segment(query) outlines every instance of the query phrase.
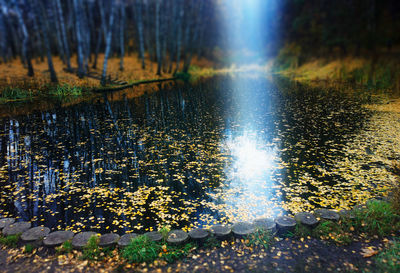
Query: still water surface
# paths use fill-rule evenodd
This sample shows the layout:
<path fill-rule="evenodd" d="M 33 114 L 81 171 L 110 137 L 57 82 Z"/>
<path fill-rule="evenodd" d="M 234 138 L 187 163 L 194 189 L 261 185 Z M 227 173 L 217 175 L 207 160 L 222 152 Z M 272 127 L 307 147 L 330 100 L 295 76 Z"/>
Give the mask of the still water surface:
<path fill-rule="evenodd" d="M 312 210 L 316 207 L 340 208 L 352 206 L 357 200 L 353 190 L 374 192 L 376 185 L 355 185 L 334 172 L 335 162 L 346 159 L 343 148 L 363 127 L 369 115 L 351 95 L 321 90 L 310 90 L 276 79 L 241 77 L 227 77 L 209 80 L 193 85 L 177 85 L 152 94 L 132 99 L 113 100 L 108 97 L 71 106 L 2 119 L 0 123 L 0 188 L 1 192 L 0 215 L 16 217 L 53 228 L 67 228 L 75 230 L 123 231 L 128 230 L 143 231 L 167 224 L 177 227 L 207 226 L 219 222 L 223 223 L 272 216 L 301 209 Z"/>

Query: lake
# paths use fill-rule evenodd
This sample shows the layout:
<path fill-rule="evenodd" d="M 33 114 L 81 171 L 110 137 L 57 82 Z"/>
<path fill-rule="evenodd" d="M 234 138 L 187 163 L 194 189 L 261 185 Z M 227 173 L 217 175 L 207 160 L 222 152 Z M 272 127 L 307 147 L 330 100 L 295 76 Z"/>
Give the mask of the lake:
<path fill-rule="evenodd" d="M 212 78 L 193 84 L 173 84 L 161 86 L 157 92 L 150 92 L 140 97 L 130 98 L 130 90 L 93 99 L 65 107 L 58 107 L 1 118 L 0 123 L 0 216 L 11 216 L 53 228 L 67 228 L 75 231 L 90 230 L 123 232 L 129 230 L 143 232 L 167 225 L 178 228 L 207 227 L 216 223 L 230 223 L 319 208 L 348 209 L 358 203 L 379 195 L 386 189 L 391 178 L 387 161 L 378 158 L 377 150 L 382 140 L 370 140 L 373 112 L 362 106 L 358 93 L 306 87 L 286 80 L 244 75 Z M 387 160 L 399 156 L 387 154 Z"/>

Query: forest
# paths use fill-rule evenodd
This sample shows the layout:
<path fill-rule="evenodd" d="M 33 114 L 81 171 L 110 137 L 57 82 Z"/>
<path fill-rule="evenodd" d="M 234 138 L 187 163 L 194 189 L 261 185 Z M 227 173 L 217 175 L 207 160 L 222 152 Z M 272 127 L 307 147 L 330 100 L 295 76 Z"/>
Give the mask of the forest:
<path fill-rule="evenodd" d="M 66 70 L 75 73 L 82 79 L 91 69 L 102 68 L 101 84 L 106 84 L 107 64 L 110 57 L 120 58 L 119 70 L 124 70 L 124 56 L 137 53 L 145 69 L 145 58 L 157 63 L 156 75 L 160 75 L 164 72 L 188 72 L 193 56 L 204 57 L 216 63 L 226 64 L 232 54 L 232 39 L 221 26 L 225 20 L 237 28 L 249 28 L 248 17 L 242 17 L 226 7 L 230 5 L 240 7 L 236 2 L 209 0 L 95 0 L 1 0 L 0 25 L 0 47 L 1 61 L 5 63 L 19 57 L 29 76 L 35 75 L 32 59 L 39 59 L 42 63 L 46 59 L 52 82 L 57 82 L 57 75 L 54 69 L 52 59 L 56 57 L 61 58 Z M 369 54 L 383 48 L 391 49 L 400 43 L 400 2 L 391 0 L 340 0 L 336 1 L 322 0 L 271 0 L 259 5 L 263 33 L 240 31 L 238 47 L 233 49 L 237 51 L 244 48 L 253 49 L 249 42 L 250 35 L 260 36 L 266 56 L 274 57 L 287 45 L 296 45 L 289 54 L 300 54 L 305 57 L 339 53 L 343 55 L 351 54 L 358 55 L 365 51 Z M 71 58 L 76 58 L 77 67 L 71 67 Z M 99 53 L 104 53 L 104 58 L 99 61 Z"/>
<path fill-rule="evenodd" d="M 3 62 L 19 57 L 26 67 L 29 77 L 34 75 L 32 59 L 39 58 L 42 62 L 46 57 L 52 82 L 57 82 L 57 76 L 53 66 L 52 58 L 56 56 L 61 58 L 67 70 L 76 72 L 81 79 L 91 69 L 101 65 L 103 70 L 101 83 L 106 84 L 107 61 L 110 56 L 117 56 L 120 60 L 119 70 L 124 70 L 124 56 L 133 52 L 137 53 L 145 69 L 144 59 L 148 57 L 153 61 L 157 62 L 157 76 L 164 71 L 180 70 L 187 71 L 194 54 L 202 54 L 201 50 L 208 46 L 205 38 L 207 25 L 213 9 L 210 1 L 185 1 L 181 0 L 165 1 L 139 1 L 117 0 L 113 1 L 103 0 L 94 1 L 88 0 L 47 1 L 43 0 L 14 0 L 10 1 L 2 0 L 1 5 L 0 21 L 1 53 Z M 76 55 L 78 67 L 72 69 L 70 59 Z M 100 52 L 104 53 L 104 60 L 99 65 L 98 56 Z M 183 67 L 179 66 L 183 60 Z M 173 63 L 177 64 L 174 68 Z"/>

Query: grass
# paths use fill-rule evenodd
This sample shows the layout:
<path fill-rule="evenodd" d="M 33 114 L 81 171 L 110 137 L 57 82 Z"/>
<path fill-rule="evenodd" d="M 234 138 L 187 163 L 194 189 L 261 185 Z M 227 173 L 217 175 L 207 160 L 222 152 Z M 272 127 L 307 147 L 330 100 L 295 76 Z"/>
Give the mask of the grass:
<path fill-rule="evenodd" d="M 389 235 L 393 232 L 400 228 L 400 217 L 394 209 L 391 203 L 386 202 L 377 200 L 366 203 L 366 208 L 356 210 L 354 214 L 355 218 L 350 220 L 356 231 L 365 233 L 371 235 L 385 236 Z"/>
<path fill-rule="evenodd" d="M 15 101 L 31 99 L 33 97 L 33 93 L 30 89 L 28 90 L 23 89 L 19 88 L 5 87 L 0 94 L 0 103 L 4 103 L 10 101 Z"/>
<path fill-rule="evenodd" d="M 73 86 L 68 84 L 65 84 L 61 85 L 57 85 L 56 87 L 50 88 L 49 93 L 50 95 L 58 97 L 78 96 L 82 95 L 83 92 L 83 88 L 78 86 Z"/>
<path fill-rule="evenodd" d="M 375 272 L 395 273 L 400 272 L 400 240 L 397 238 L 398 239 L 394 239 L 390 247 L 385 250 L 379 254 L 378 255 L 375 259 L 376 264 L 376 268 L 377 270 Z"/>
<path fill-rule="evenodd" d="M 267 249 L 270 247 L 273 241 L 273 237 L 270 231 L 267 230 L 262 228 L 256 228 L 256 231 L 253 233 L 247 236 L 246 240 L 246 245 L 249 246 L 261 246 Z"/>
<path fill-rule="evenodd" d="M 18 234 L 14 235 L 10 235 L 5 237 L 0 237 L 0 244 L 3 245 L 10 247 L 16 247 L 21 235 L 22 234 Z"/>
<path fill-rule="evenodd" d="M 167 225 L 162 227 L 159 229 L 159 233 L 160 232 L 162 236 L 164 241 L 167 240 L 168 235 L 171 230 L 171 227 Z"/>
<path fill-rule="evenodd" d="M 376 60 L 370 56 L 362 57 L 349 56 L 345 57 L 336 56 L 315 58 L 315 56 L 309 56 L 309 52 L 305 50 L 295 43 L 284 45 L 280 51 L 274 62 L 274 66 L 272 71 L 288 76 L 302 82 L 308 82 L 316 80 L 321 80 L 339 81 L 353 83 L 361 86 L 369 91 L 374 90 L 387 90 L 389 89 L 400 90 L 400 75 L 399 64 L 396 56 L 385 55 L 379 56 Z"/>
<path fill-rule="evenodd" d="M 161 250 L 161 246 L 147 237 L 148 236 L 141 235 L 133 238 L 129 245 L 122 250 L 122 257 L 126 259 L 128 262 L 133 263 L 151 262 L 158 258 L 159 254 Z"/>
<path fill-rule="evenodd" d="M 122 257 L 126 259 L 130 263 L 141 263 L 145 262 L 150 263 L 160 258 L 170 263 L 177 260 L 187 256 L 191 251 L 191 250 L 195 249 L 195 245 L 191 243 L 186 244 L 177 246 L 169 245 L 166 242 L 166 240 L 170 231 L 170 226 L 164 226 L 158 230 L 162 234 L 163 238 L 162 242 L 155 242 L 151 240 L 151 239 L 144 235 L 138 236 L 132 239 L 129 245 L 123 249 L 122 249 L 121 253 Z"/>
<path fill-rule="evenodd" d="M 163 245 L 163 253 L 162 251 L 160 257 L 166 261 L 166 262 L 171 263 L 182 258 L 187 256 L 195 247 L 193 243 L 188 243 L 181 246 L 175 246 Z"/>
<path fill-rule="evenodd" d="M 29 254 L 33 252 L 35 248 L 33 245 L 28 243 L 28 244 L 25 245 L 24 249 L 24 253 L 25 253 Z"/>
<path fill-rule="evenodd" d="M 60 247 L 56 248 L 57 253 L 61 254 L 66 253 L 71 253 L 73 251 L 73 247 L 71 241 L 67 241 L 63 243 Z"/>
<path fill-rule="evenodd" d="M 80 258 L 84 260 L 91 260 L 89 261 L 101 260 L 103 259 L 105 255 L 101 248 L 100 248 L 98 244 L 99 240 L 99 237 L 95 235 L 93 236 L 91 236 L 87 243 L 83 248 L 82 254 Z"/>
<path fill-rule="evenodd" d="M 330 241 L 340 245 L 345 245 L 351 243 L 355 237 L 355 235 L 365 235 L 372 236 L 376 235 L 381 237 L 390 235 L 391 234 L 400 228 L 400 217 L 394 208 L 392 203 L 376 200 L 367 203 L 365 208 L 358 209 L 353 213 L 354 218 L 344 217 L 339 222 L 325 221 L 321 221 L 313 230 L 299 223 L 298 224 L 293 235 L 294 237 L 303 238 L 308 236 Z"/>
<path fill-rule="evenodd" d="M 353 237 L 351 232 L 347 230 L 340 223 L 329 221 L 323 221 L 318 224 L 318 225 L 312 232 L 312 233 L 314 237 L 318 237 L 324 240 L 328 240 L 332 241 L 337 244 L 341 245 L 345 245 L 349 244 L 353 241 Z"/>

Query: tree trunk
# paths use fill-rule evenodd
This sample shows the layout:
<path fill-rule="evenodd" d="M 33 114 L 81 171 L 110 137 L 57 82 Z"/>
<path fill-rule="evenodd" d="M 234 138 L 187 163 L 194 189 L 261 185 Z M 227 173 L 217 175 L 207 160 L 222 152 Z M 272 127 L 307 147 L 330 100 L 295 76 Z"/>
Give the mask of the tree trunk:
<path fill-rule="evenodd" d="M 35 7 L 37 19 L 38 17 L 39 27 L 42 29 L 44 44 L 46 48 L 48 65 L 50 73 L 51 82 L 55 82 L 54 83 L 58 82 L 57 76 L 53 65 L 51 49 L 49 39 L 49 28 L 47 19 L 45 16 L 46 12 L 42 2 L 40 1 L 42 0 L 36 0 L 38 1 L 37 5 L 34 6 L 39 6 L 41 11 L 40 13 L 37 7 L 36 9 Z"/>
<path fill-rule="evenodd" d="M 58 17 L 60 24 L 61 34 L 64 48 L 65 56 L 65 60 L 67 65 L 67 69 L 70 70 L 71 70 L 70 58 L 70 51 L 67 36 L 64 19 L 61 5 L 60 0 L 55 0 L 57 11 Z"/>
<path fill-rule="evenodd" d="M 107 65 L 109 54 L 110 56 L 112 37 L 112 33 L 114 22 L 114 15 L 116 7 L 116 1 L 114 0 L 112 4 L 111 9 L 109 21 L 108 31 L 107 32 L 106 47 L 103 65 L 103 69 L 100 83 L 104 86 L 106 83 L 106 79 Z"/>
<path fill-rule="evenodd" d="M 135 15 L 138 33 L 139 41 L 139 56 L 141 60 L 142 64 L 142 69 L 145 69 L 145 65 L 144 46 L 143 22 L 142 13 L 143 10 L 142 5 L 142 0 L 136 0 L 135 4 L 136 8 L 135 11 Z"/>
<path fill-rule="evenodd" d="M 57 9 L 56 4 L 55 2 L 51 2 L 50 5 L 51 5 L 49 9 L 48 8 L 48 13 L 51 14 L 55 27 L 56 31 L 56 37 L 58 48 L 59 53 L 63 63 L 66 64 L 66 57 L 64 47 L 62 42 L 61 33 L 61 29 L 60 22 L 57 15 Z"/>
<path fill-rule="evenodd" d="M 156 0 L 155 17 L 155 32 L 156 48 L 157 68 L 157 75 L 161 75 L 161 67 L 162 63 L 161 56 L 161 50 L 160 31 L 160 8 L 161 0 Z"/>
<path fill-rule="evenodd" d="M 120 18 L 119 31 L 120 49 L 120 71 L 123 71 L 124 69 L 123 63 L 124 53 L 125 55 L 124 48 L 124 37 L 125 19 L 125 14 L 126 16 L 125 9 L 125 4 L 123 0 L 121 0 L 120 5 Z"/>
<path fill-rule="evenodd" d="M 187 73 L 189 69 L 194 51 L 195 47 L 198 43 L 198 37 L 199 35 L 201 22 L 199 14 L 202 14 L 203 6 L 204 2 L 199 0 L 198 5 L 198 6 L 194 11 L 196 10 L 198 12 L 196 20 L 194 24 L 192 40 L 191 40 L 190 44 L 187 45 L 188 50 L 187 48 L 188 53 L 185 59 L 183 71 Z"/>
<path fill-rule="evenodd" d="M 85 73 L 83 63 L 83 43 L 81 35 L 81 16 L 80 7 L 78 1 L 79 0 L 73 0 L 73 5 L 75 13 L 75 29 L 77 44 L 77 55 L 78 69 L 77 74 L 79 78 L 83 78 Z"/>
<path fill-rule="evenodd" d="M 182 24 L 184 13 L 184 8 L 183 6 L 184 4 L 182 0 L 177 2 L 180 9 L 179 14 L 177 25 L 178 30 L 177 31 L 177 35 L 176 42 L 177 40 L 176 55 L 176 68 L 175 73 L 179 71 L 180 63 L 181 51 L 181 47 L 182 29 Z"/>
<path fill-rule="evenodd" d="M 31 60 L 29 45 L 29 36 L 27 28 L 23 19 L 22 13 L 16 0 L 14 0 L 13 3 L 18 20 L 19 27 L 21 28 L 22 36 L 23 34 L 22 49 L 22 54 L 23 58 L 27 65 L 28 69 L 28 76 L 34 76 L 34 72 Z M 2 0 L 2 5 L 4 4 Z"/>
<path fill-rule="evenodd" d="M 94 69 L 98 68 L 97 67 L 98 54 L 100 49 L 102 39 L 100 38 L 102 38 L 101 29 L 98 29 L 97 42 L 96 41 L 95 55 L 93 64 L 92 68 Z"/>
<path fill-rule="evenodd" d="M 3 15 L 1 11 L 0 12 L 0 48 L 2 57 L 4 62 L 7 62 L 6 52 L 7 48 L 7 42 L 6 30 L 3 18 Z"/>

